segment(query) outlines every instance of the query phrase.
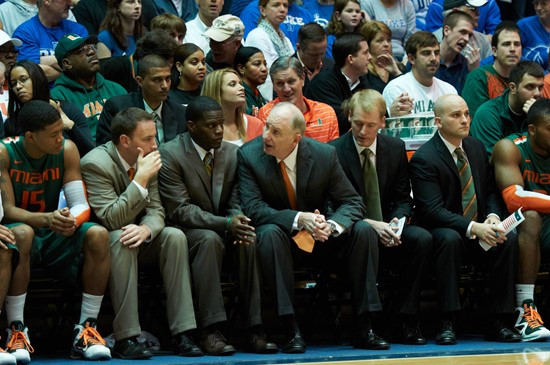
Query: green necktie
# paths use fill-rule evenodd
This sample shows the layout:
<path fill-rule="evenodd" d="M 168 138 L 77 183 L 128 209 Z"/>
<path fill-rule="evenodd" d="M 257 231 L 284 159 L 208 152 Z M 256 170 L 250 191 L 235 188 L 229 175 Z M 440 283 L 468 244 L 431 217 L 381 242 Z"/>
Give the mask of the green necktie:
<path fill-rule="evenodd" d="M 210 178 L 212 176 L 213 166 L 213 156 L 211 152 L 207 152 L 203 160 L 205 170 L 207 173 Z"/>
<path fill-rule="evenodd" d="M 158 144 L 159 145 L 164 142 L 164 135 L 162 122 L 159 115 L 155 112 L 152 112 L 157 132 L 156 137 Z"/>
<path fill-rule="evenodd" d="M 363 174 L 365 190 L 366 217 L 373 220 L 382 221 L 383 219 L 381 208 L 378 179 L 376 169 L 370 158 L 374 154 L 369 148 L 365 148 L 361 153 L 365 158 L 363 166 Z"/>
<path fill-rule="evenodd" d="M 456 148 L 455 153 L 457 156 L 457 167 L 461 184 L 462 192 L 462 200 L 463 216 L 471 221 L 475 221 L 477 218 L 477 200 L 470 166 L 464 155 L 462 148 Z"/>

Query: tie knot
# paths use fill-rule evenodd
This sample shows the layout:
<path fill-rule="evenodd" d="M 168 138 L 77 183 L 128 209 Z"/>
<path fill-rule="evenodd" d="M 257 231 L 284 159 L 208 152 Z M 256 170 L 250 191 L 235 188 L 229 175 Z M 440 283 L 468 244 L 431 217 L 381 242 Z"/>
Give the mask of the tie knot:
<path fill-rule="evenodd" d="M 207 152 L 204 157 L 203 161 L 205 164 L 209 164 L 211 163 L 213 158 L 213 154 L 211 152 Z"/>
<path fill-rule="evenodd" d="M 458 159 L 462 161 L 466 160 L 465 159 L 463 150 L 459 147 L 455 149 L 455 154 L 456 154 Z"/>
<path fill-rule="evenodd" d="M 365 158 L 369 158 L 369 159 L 374 155 L 373 151 L 369 148 L 365 148 L 361 153 Z"/>

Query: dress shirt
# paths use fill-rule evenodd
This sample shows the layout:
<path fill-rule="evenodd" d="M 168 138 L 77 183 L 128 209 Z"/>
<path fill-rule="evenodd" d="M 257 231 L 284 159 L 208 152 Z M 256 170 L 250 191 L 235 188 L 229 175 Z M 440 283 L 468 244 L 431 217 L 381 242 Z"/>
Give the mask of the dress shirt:
<path fill-rule="evenodd" d="M 156 113 L 157 114 L 160 121 L 159 125 L 157 125 L 155 120 L 155 124 L 157 131 L 157 138 L 160 142 L 161 143 L 165 142 L 164 137 L 162 119 L 162 111 L 163 103 L 161 103 L 157 109 L 153 109 L 149 106 L 145 100 L 144 98 L 143 100 L 145 108 L 145 111 L 150 114 Z"/>
<path fill-rule="evenodd" d="M 201 161 L 204 161 L 205 154 L 206 155 L 209 151 L 212 155 L 215 162 L 215 151 L 214 149 L 206 150 L 197 144 L 196 145 L 195 141 L 191 138 L 192 143 L 200 157 Z"/>
<path fill-rule="evenodd" d="M 361 165 L 362 166 L 364 165 L 365 161 L 364 162 L 365 157 L 362 154 L 363 150 L 367 148 L 371 150 L 372 151 L 371 160 L 372 165 L 376 167 L 376 154 L 377 142 L 377 138 L 375 138 L 373 142 L 370 146 L 367 147 L 359 146 L 354 136 L 353 141 L 360 159 Z"/>
<path fill-rule="evenodd" d="M 359 77 L 356 81 L 352 81 L 352 79 L 347 76 L 343 71 L 341 71 L 345 78 L 351 91 L 352 91 L 358 86 L 360 82 Z"/>

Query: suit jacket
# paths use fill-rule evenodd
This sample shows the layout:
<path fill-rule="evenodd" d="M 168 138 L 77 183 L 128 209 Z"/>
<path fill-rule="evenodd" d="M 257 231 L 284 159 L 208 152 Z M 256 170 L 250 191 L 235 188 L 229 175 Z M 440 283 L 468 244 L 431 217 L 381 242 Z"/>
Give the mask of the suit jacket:
<path fill-rule="evenodd" d="M 122 110 L 129 107 L 137 107 L 145 110 L 142 92 L 138 91 L 129 94 L 119 95 L 111 98 L 106 101 L 97 126 L 96 135 L 96 145 L 100 145 L 112 140 L 111 129 L 112 120 L 117 113 Z M 161 116 L 163 127 L 165 142 L 172 140 L 176 135 L 186 131 L 186 108 L 178 104 L 171 102 L 168 97 L 163 103 Z"/>
<path fill-rule="evenodd" d="M 376 153 L 376 171 L 377 171 L 381 205 L 384 221 L 389 221 L 395 217 L 400 218 L 404 216 L 410 216 L 412 208 L 412 200 L 410 196 L 410 183 L 408 169 L 408 161 L 404 142 L 397 138 L 378 134 L 377 138 Z M 345 173 L 354 187 L 364 199 L 366 195 L 363 174 L 363 170 L 359 156 L 356 149 L 352 133 L 349 132 L 339 138 L 328 143 L 335 147 L 337 151 L 340 163 Z"/>
<path fill-rule="evenodd" d="M 240 148 L 238 152 L 241 205 L 245 214 L 252 219 L 254 225 L 275 224 L 290 234 L 296 214 L 300 211 L 311 212 L 317 209 L 328 219 L 335 221 L 347 230 L 351 228 L 353 224 L 364 216 L 365 210 L 361 197 L 356 192 L 341 168 L 334 147 L 305 137 L 298 143 L 297 160 L 296 187 L 297 210 L 291 209 L 281 171 L 275 157 L 264 154 L 262 138 L 258 137 Z M 329 213 L 329 202 L 332 208 Z"/>
<path fill-rule="evenodd" d="M 174 140 L 162 145 L 160 149 L 163 164 L 159 174 L 159 181 L 160 193 L 170 222 L 185 229 L 198 228 L 214 230 L 221 233 L 225 231 L 226 216 L 230 216 L 240 212 L 238 190 L 237 161 L 236 157 L 238 146 L 223 141 L 221 147 L 214 152 L 214 166 L 212 176 L 212 181 L 205 171 L 204 164 L 194 146 L 189 132 L 177 136 Z"/>
<path fill-rule="evenodd" d="M 194 19 L 198 11 L 198 6 L 196 2 L 191 0 L 183 0 L 182 2 L 181 9 L 182 13 L 181 18 L 186 22 Z M 170 13 L 178 16 L 178 12 L 172 0 L 155 0 L 154 3 L 156 10 L 158 14 Z"/>
<path fill-rule="evenodd" d="M 125 170 L 117 154 L 116 147 L 111 141 L 90 151 L 81 161 L 81 167 L 82 175 L 86 185 L 89 203 L 101 223 L 110 231 L 116 230 L 128 224 L 144 224 L 151 229 L 153 240 L 164 227 L 164 213 L 159 196 L 157 178 L 152 178 L 147 186 L 148 196 L 144 199 L 136 184 L 131 183 Z"/>
<path fill-rule="evenodd" d="M 463 216 L 461 185 L 456 164 L 438 132 L 420 148 L 413 156 L 410 163 L 410 172 L 414 198 L 416 204 L 418 223 L 428 229 L 443 227 L 454 229 L 464 237 L 470 221 Z M 466 137 L 462 142 L 472 173 L 477 198 L 478 212 L 478 221 L 483 222 L 489 213 L 499 213 L 494 177 L 482 142 L 472 137 Z"/>

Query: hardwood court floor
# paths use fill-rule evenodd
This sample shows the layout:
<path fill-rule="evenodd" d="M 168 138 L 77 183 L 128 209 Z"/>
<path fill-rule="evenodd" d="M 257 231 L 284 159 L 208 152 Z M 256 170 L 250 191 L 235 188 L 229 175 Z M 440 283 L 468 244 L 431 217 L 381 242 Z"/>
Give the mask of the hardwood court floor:
<path fill-rule="evenodd" d="M 550 352 L 536 352 L 532 353 L 521 353 L 499 354 L 477 355 L 455 356 L 420 357 L 412 358 L 390 359 L 360 360 L 352 361 L 330 362 L 324 362 L 302 363 L 301 365 L 477 365 L 485 364 L 496 365 L 545 365 L 550 364 Z M 300 365 L 295 363 L 292 365 Z"/>

